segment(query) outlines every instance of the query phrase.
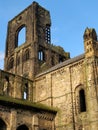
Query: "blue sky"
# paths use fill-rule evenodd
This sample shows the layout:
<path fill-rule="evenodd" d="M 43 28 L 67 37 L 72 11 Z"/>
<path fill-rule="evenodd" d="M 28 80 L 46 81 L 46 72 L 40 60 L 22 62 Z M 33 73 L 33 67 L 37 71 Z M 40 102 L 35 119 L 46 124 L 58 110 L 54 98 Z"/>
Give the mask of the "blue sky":
<path fill-rule="evenodd" d="M 83 36 L 83 34 L 85 30 L 86 27 L 93 28 L 95 28 L 97 33 L 98 33 L 98 0 L 36 0 L 39 4 L 45 8 L 50 11 L 52 24 L 51 28 L 52 42 L 53 44 L 62 46 L 66 52 L 67 51 L 70 52 L 71 57 L 74 57 L 82 53 L 84 53 Z M 10 20 L 27 7 L 31 4 L 32 4 L 33 0 L 0 0 L 0 69 L 3 69 L 3 64 L 4 64 L 3 60 L 4 58 L 5 46 L 7 29 L 7 25 L 9 20 Z"/>

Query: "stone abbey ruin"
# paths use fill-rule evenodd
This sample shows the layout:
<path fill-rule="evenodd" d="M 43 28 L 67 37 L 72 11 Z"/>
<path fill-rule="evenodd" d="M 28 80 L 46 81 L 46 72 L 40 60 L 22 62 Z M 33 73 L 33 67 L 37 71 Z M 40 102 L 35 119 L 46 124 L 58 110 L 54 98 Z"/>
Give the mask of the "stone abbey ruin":
<path fill-rule="evenodd" d="M 65 52 L 62 47 L 51 44 L 51 22 L 50 15 L 49 11 L 42 7 L 36 2 L 34 2 L 24 10 L 18 15 L 8 22 L 8 27 L 6 45 L 4 63 L 4 70 L 0 70 L 0 130 L 97 130 L 98 128 L 98 42 L 97 35 L 95 29 L 91 28 L 86 28 L 83 35 L 84 43 L 84 54 L 78 56 L 74 58 L 70 58 L 70 52 Z M 21 45 L 18 44 L 19 33 L 24 27 L 26 30 L 26 38 L 25 42 Z"/>

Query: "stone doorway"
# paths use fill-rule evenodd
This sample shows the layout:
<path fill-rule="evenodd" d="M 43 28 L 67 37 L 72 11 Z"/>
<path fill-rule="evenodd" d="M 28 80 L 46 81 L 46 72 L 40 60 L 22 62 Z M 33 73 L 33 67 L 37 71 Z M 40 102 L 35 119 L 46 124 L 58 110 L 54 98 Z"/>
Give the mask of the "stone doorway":
<path fill-rule="evenodd" d="M 29 129 L 26 125 L 22 125 L 18 127 L 17 130 L 29 130 Z"/>
<path fill-rule="evenodd" d="M 7 127 L 5 123 L 1 118 L 0 120 L 0 130 L 6 130 L 7 128 L 5 127 Z"/>

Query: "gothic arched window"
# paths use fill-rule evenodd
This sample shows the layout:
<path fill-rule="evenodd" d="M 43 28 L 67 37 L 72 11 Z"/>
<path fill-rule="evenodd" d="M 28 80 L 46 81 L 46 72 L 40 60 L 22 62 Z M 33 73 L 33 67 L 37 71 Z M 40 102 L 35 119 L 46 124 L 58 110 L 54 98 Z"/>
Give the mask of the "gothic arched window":
<path fill-rule="evenodd" d="M 86 107 L 85 96 L 85 92 L 82 88 L 79 92 L 80 105 L 80 112 L 85 112 L 86 111 Z"/>
<path fill-rule="evenodd" d="M 44 61 L 45 57 L 44 58 L 44 53 L 41 49 L 38 53 L 38 60 L 40 61 Z"/>
<path fill-rule="evenodd" d="M 16 32 L 16 47 L 20 46 L 21 45 L 26 42 L 26 27 L 27 26 L 23 25 L 21 27 L 20 26 Z"/>

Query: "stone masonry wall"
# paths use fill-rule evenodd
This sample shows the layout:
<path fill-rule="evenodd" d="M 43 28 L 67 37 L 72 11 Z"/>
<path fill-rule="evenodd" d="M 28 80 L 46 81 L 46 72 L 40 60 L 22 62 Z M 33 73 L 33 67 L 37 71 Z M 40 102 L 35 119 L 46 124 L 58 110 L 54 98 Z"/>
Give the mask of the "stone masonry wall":
<path fill-rule="evenodd" d="M 56 68 L 56 66 L 51 72 L 51 70 L 36 77 L 36 83 L 35 81 L 36 91 L 36 102 L 41 102 L 58 108 L 58 113 L 55 120 L 55 125 L 56 130 L 80 130 L 84 129 L 87 130 L 91 130 L 90 127 L 91 125 L 92 129 L 93 130 L 98 126 L 98 123 L 96 122 L 93 123 L 94 119 L 97 120 L 97 117 L 96 118 L 95 114 L 97 115 L 97 112 L 96 112 L 98 108 L 97 100 L 95 95 L 94 95 L 92 100 L 91 95 L 91 93 L 96 91 L 95 90 L 95 85 L 89 82 L 88 80 L 92 81 L 92 78 L 94 82 L 94 78 L 92 74 L 92 70 L 93 68 L 91 64 L 87 59 L 81 58 L 77 60 L 76 61 L 66 65 L 66 61 L 65 64 L 65 66 Z M 79 93 L 80 90 L 84 90 L 85 94 L 86 108 L 87 109 L 83 112 L 80 111 L 80 105 L 81 107 Z M 90 90 L 91 92 L 90 91 L 89 93 L 88 89 L 88 85 L 86 84 L 90 84 L 91 88 L 89 88 Z M 94 105 L 95 103 L 95 108 L 97 109 L 93 109 L 91 105 Z M 92 101 L 93 99 L 93 103 Z"/>
<path fill-rule="evenodd" d="M 83 73 L 83 68 L 82 61 L 79 61 L 79 63 L 75 63 L 72 65 L 66 66 L 51 72 L 44 75 L 40 77 L 36 78 L 36 101 L 39 102 L 39 101 L 58 108 L 59 109 L 58 114 L 58 116 L 56 118 L 56 127 L 58 130 L 60 129 L 62 130 L 66 128 L 67 129 L 73 129 L 73 113 L 75 108 L 74 99 L 74 92 L 76 87 L 81 84 L 84 84 Z"/>

